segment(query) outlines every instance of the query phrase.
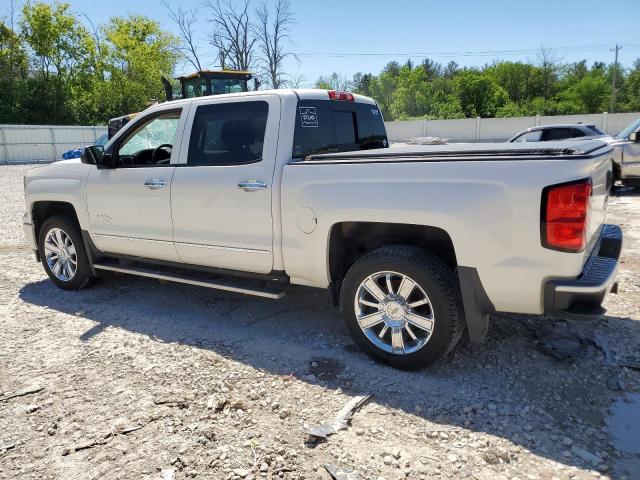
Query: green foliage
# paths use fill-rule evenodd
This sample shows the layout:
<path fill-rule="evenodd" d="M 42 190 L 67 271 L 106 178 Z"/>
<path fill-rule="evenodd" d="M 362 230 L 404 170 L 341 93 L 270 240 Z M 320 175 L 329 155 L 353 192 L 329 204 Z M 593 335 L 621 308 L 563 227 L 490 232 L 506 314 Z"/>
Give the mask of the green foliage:
<path fill-rule="evenodd" d="M 0 123 L 104 124 L 110 118 L 144 109 L 152 99 L 162 99 L 164 95 L 160 75 L 171 77 L 177 59 L 176 50 L 177 38 L 162 30 L 158 22 L 143 16 L 115 17 L 92 33 L 73 15 L 68 4 L 56 1 L 50 3 L 28 1 L 23 7 L 18 32 L 12 32 L 5 24 L 0 24 Z"/>
<path fill-rule="evenodd" d="M 387 120 L 418 118 L 512 117 L 517 116 L 570 114 L 603 112 L 609 108 L 612 75 L 617 74 L 617 92 L 616 111 L 640 111 L 640 59 L 629 72 L 621 68 L 614 72 L 614 68 L 603 63 L 595 63 L 590 69 L 585 61 L 569 64 L 558 64 L 550 52 L 543 52 L 543 58 L 539 65 L 520 62 L 501 61 L 478 69 L 460 69 L 454 61 L 445 66 L 428 59 L 419 64 L 391 62 L 377 75 L 359 73 L 354 76 L 351 86 L 355 92 L 371 96 L 376 99 Z"/>
<path fill-rule="evenodd" d="M 89 31 L 72 12 L 68 3 L 58 1 L 28 0 L 23 7 L 16 32 L 0 19 L 0 123 L 99 124 L 113 117 L 144 109 L 150 100 L 165 98 L 160 76 L 171 77 L 176 64 L 179 40 L 150 18 L 134 15 L 112 18 L 107 23 Z M 539 64 L 502 61 L 477 69 L 461 68 L 453 61 L 445 65 L 426 59 L 419 63 L 410 60 L 404 63 L 389 62 L 379 74 L 357 73 L 351 80 L 337 73 L 317 79 L 316 87 L 339 90 L 349 90 L 376 98 L 386 120 L 416 118 L 451 118 L 596 113 L 609 109 L 612 78 L 616 76 L 616 111 L 640 111 L 640 59 L 628 70 L 598 62 L 589 67 L 586 61 L 569 64 L 560 64 L 550 51 L 542 50 Z"/>
<path fill-rule="evenodd" d="M 495 116 L 497 110 L 505 105 L 509 99 L 506 91 L 490 76 L 478 71 L 472 70 L 465 70 L 454 76 L 454 89 L 463 111 L 466 117 L 491 117 Z"/>

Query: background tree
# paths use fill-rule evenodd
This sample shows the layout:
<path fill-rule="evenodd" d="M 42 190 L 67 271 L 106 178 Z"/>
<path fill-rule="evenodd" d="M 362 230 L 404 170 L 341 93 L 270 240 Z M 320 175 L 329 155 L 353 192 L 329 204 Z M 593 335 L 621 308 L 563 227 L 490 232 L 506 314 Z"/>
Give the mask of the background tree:
<path fill-rule="evenodd" d="M 354 92 L 362 95 L 371 96 L 370 88 L 373 75 L 369 73 L 364 74 L 359 72 L 354 75 L 351 84 Z"/>
<path fill-rule="evenodd" d="M 623 106 L 623 110 L 630 111 L 640 111 L 640 58 L 635 61 L 632 69 L 625 83 L 625 93 L 626 101 Z"/>
<path fill-rule="evenodd" d="M 138 111 L 143 108 L 150 100 L 163 98 L 164 93 L 160 78 L 162 76 L 171 76 L 178 57 L 176 47 L 179 40 L 173 35 L 162 30 L 158 22 L 143 16 L 134 15 L 127 17 L 114 17 L 104 28 L 106 38 L 108 42 L 108 70 L 110 81 L 107 87 L 109 100 L 106 109 L 112 109 L 108 116 L 116 116 L 124 113 Z"/>
<path fill-rule="evenodd" d="M 351 83 L 349 79 L 344 75 L 339 74 L 334 72 L 334 73 L 328 76 L 322 76 L 316 81 L 315 88 L 319 88 L 331 90 L 342 91 L 346 91 L 351 89 Z"/>
<path fill-rule="evenodd" d="M 462 109 L 466 117 L 490 117 L 495 116 L 496 112 L 508 102 L 508 93 L 501 87 L 489 76 L 475 70 L 468 69 L 454 76 L 455 91 Z"/>
<path fill-rule="evenodd" d="M 250 70 L 254 61 L 254 51 L 257 39 L 250 15 L 250 0 L 244 0 L 235 3 L 230 0 L 226 2 L 207 0 L 205 4 L 209 11 L 210 16 L 209 20 L 213 26 L 213 30 L 210 35 L 210 42 L 218 51 L 218 57 L 221 67 L 245 71 Z"/>
<path fill-rule="evenodd" d="M 165 5 L 173 14 L 180 38 L 162 29 L 158 22 L 144 16 L 115 17 L 104 24 L 95 24 L 80 12 L 72 12 L 67 2 L 30 0 L 15 14 L 0 18 L 0 123 L 104 124 L 109 118 L 141 110 L 153 99 L 164 99 L 164 92 L 159 76 L 172 77 L 179 60 L 196 69 L 203 68 L 201 51 L 196 36 L 197 11 L 174 6 L 166 1 Z M 536 63 L 499 61 L 477 68 L 460 68 L 453 60 L 445 66 L 431 59 L 389 62 L 379 73 L 360 72 L 349 78 L 339 72 L 320 77 L 316 83 L 319 87 L 352 91 L 374 97 L 387 120 L 419 118 L 459 118 L 479 116 L 515 116 L 596 113 L 609 109 L 611 76 L 617 74 L 617 92 L 616 111 L 640 111 L 640 59 L 629 69 L 600 62 L 589 65 L 584 61 L 565 63 L 559 61 L 551 50 L 543 48 Z M 293 16 L 288 0 L 274 0 L 253 9 L 247 0 L 206 0 L 217 54 L 224 68 L 259 69 L 254 88 L 303 84 L 303 77 L 289 78 L 284 71 Z"/>
<path fill-rule="evenodd" d="M 27 53 L 18 34 L 11 29 L 10 26 L 0 22 L 0 123 L 8 123 L 16 121 L 20 117 L 22 100 L 24 97 L 24 86 L 28 73 L 28 60 Z"/>
<path fill-rule="evenodd" d="M 256 11 L 257 18 L 256 31 L 259 49 L 261 54 L 259 64 L 264 75 L 267 79 L 271 88 L 276 89 L 289 83 L 283 69 L 283 63 L 287 57 L 298 58 L 286 48 L 290 38 L 290 29 L 295 21 L 289 0 L 276 0 L 272 12 L 268 4 L 265 0 Z"/>
<path fill-rule="evenodd" d="M 167 10 L 170 18 L 175 25 L 178 31 L 179 42 L 176 49 L 180 56 L 197 71 L 203 70 L 199 52 L 199 46 L 196 34 L 196 25 L 199 14 L 197 8 L 184 9 L 181 7 L 174 8 L 167 0 L 162 0 L 162 3 Z"/>

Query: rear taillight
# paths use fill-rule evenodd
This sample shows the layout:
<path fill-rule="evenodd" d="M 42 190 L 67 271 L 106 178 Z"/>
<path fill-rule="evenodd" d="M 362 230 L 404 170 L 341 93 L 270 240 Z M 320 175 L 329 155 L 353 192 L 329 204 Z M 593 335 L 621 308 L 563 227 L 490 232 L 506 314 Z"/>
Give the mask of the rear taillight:
<path fill-rule="evenodd" d="M 579 252 L 585 249 L 587 238 L 590 198 L 592 190 L 591 178 L 547 187 L 543 190 L 542 202 L 541 223 L 542 245 L 551 249 L 572 252 Z"/>
<path fill-rule="evenodd" d="M 330 90 L 328 93 L 330 100 L 339 101 L 348 101 L 352 102 L 355 100 L 353 94 L 346 92 L 345 92 Z"/>

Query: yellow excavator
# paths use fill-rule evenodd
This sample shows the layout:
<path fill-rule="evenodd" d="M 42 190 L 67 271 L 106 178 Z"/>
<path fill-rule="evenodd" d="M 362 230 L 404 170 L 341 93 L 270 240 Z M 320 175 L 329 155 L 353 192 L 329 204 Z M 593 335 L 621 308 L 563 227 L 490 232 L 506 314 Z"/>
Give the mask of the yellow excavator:
<path fill-rule="evenodd" d="M 213 95 L 244 92 L 248 91 L 248 83 L 253 77 L 252 72 L 233 70 L 223 70 L 217 71 L 207 70 L 203 70 L 187 75 L 174 78 L 180 82 L 181 90 L 179 94 L 174 94 L 172 85 L 166 78 L 161 77 L 166 96 L 166 101 L 170 101 L 183 98 L 190 98 Z M 110 119 L 108 123 L 108 136 L 110 140 L 121 128 L 132 120 L 140 112 L 137 112 Z"/>

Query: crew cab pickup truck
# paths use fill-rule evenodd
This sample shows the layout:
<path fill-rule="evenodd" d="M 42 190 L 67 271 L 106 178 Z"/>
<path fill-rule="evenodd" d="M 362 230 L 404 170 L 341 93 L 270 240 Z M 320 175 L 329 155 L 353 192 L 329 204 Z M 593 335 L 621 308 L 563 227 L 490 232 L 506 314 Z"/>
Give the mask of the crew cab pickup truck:
<path fill-rule="evenodd" d="M 276 90 L 189 99 L 158 104 L 141 113 L 103 147 L 90 147 L 80 159 L 58 162 L 29 171 L 25 178 L 26 206 L 24 225 L 27 239 L 53 283 L 63 289 L 83 289 L 104 272 L 119 272 L 271 298 L 282 298 L 289 284 L 327 289 L 340 309 L 351 336 L 370 356 L 402 369 L 418 369 L 449 353 L 466 330 L 472 343 L 484 340 L 490 315 L 497 311 L 583 317 L 601 314 L 602 297 L 613 288 L 623 236 L 619 227 L 604 224 L 612 172 L 611 147 L 597 140 L 578 142 L 389 147 L 381 111 L 372 99 L 348 93 L 320 90 Z"/>

